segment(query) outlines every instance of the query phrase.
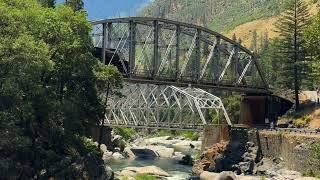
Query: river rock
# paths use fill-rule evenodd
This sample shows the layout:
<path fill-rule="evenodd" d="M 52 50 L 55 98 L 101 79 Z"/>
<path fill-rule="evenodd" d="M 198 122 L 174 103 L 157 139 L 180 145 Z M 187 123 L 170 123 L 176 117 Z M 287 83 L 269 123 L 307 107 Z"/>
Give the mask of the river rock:
<path fill-rule="evenodd" d="M 139 158 L 150 159 L 154 159 L 159 157 L 164 158 L 172 158 L 174 153 L 174 149 L 172 148 L 168 148 L 164 146 L 147 146 L 143 147 L 131 148 L 131 150 L 134 154 L 135 156 Z"/>
<path fill-rule="evenodd" d="M 131 150 L 132 147 L 127 147 L 123 150 L 125 151 L 123 152 L 126 158 L 131 159 L 137 158 L 136 157 L 135 155 Z"/>
<path fill-rule="evenodd" d="M 132 176 L 134 172 L 136 174 L 147 174 L 155 176 L 164 177 L 169 177 L 170 175 L 166 172 L 160 168 L 155 166 L 147 166 L 143 167 L 127 167 L 122 171 L 121 172 L 120 174 L 122 174 L 122 172 L 125 171 L 124 174 L 131 174 L 131 176 Z M 132 171 L 130 172 L 128 171 Z M 131 172 L 132 172 L 133 172 L 132 174 Z"/>
<path fill-rule="evenodd" d="M 192 159 L 191 155 L 186 155 L 181 159 L 183 160 L 178 161 L 179 164 L 192 166 L 194 161 L 193 162 L 193 157 Z"/>
<path fill-rule="evenodd" d="M 148 146 L 147 148 L 151 149 L 159 154 L 159 157 L 164 158 L 172 158 L 174 153 L 174 149 L 173 148 L 169 148 L 162 146 Z"/>
<path fill-rule="evenodd" d="M 136 145 L 155 145 L 162 144 L 167 141 L 168 141 L 169 143 L 172 138 L 169 136 L 164 136 L 160 137 L 157 137 L 144 139 L 143 141 Z"/>
<path fill-rule="evenodd" d="M 125 158 L 123 155 L 118 152 L 114 152 L 112 155 L 112 158 L 116 160 L 122 159 L 126 159 Z"/>
<path fill-rule="evenodd" d="M 102 152 L 103 153 L 102 158 L 104 161 L 107 161 L 113 158 L 112 157 L 113 152 L 107 150 L 107 148 L 105 144 L 101 144 L 100 149 Z"/>
<path fill-rule="evenodd" d="M 225 171 L 220 173 L 217 173 L 205 171 L 200 174 L 200 180 L 237 180 L 237 178 L 235 174 L 233 172 L 229 171 Z"/>
<path fill-rule="evenodd" d="M 131 148 L 131 150 L 135 156 L 135 157 L 145 159 L 157 159 L 159 156 L 159 154 L 153 150 L 151 149 L 141 147 L 143 148 L 136 147 L 138 148 Z"/>
<path fill-rule="evenodd" d="M 216 178 L 216 180 L 237 180 L 237 178 L 235 174 L 233 172 L 229 171 L 223 171 L 225 172 L 221 172 Z"/>
<path fill-rule="evenodd" d="M 199 175 L 204 171 L 210 170 L 208 169 L 210 168 L 214 168 L 216 164 L 216 161 L 215 161 L 218 156 L 224 152 L 228 144 L 228 142 L 221 142 L 216 144 L 215 144 L 210 148 L 203 152 L 203 153 L 200 160 L 196 161 L 192 169 L 193 173 L 197 175 Z"/>
<path fill-rule="evenodd" d="M 182 160 L 182 159 L 185 155 L 181 152 L 174 152 L 174 154 L 172 158 L 178 162 Z"/>
<path fill-rule="evenodd" d="M 194 141 L 186 140 L 182 140 L 182 141 L 172 144 L 173 146 L 174 147 L 178 149 L 180 148 L 181 149 L 188 149 L 192 147 L 195 149 L 200 150 L 201 146 L 201 141 Z"/>
<path fill-rule="evenodd" d="M 210 172 L 206 171 L 203 171 L 200 175 L 200 180 L 215 180 L 216 178 L 219 174 L 219 173 Z"/>

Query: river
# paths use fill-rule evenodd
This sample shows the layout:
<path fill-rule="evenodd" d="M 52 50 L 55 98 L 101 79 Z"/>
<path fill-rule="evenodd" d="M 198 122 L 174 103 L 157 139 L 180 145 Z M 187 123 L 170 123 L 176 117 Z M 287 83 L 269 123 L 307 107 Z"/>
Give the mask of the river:
<path fill-rule="evenodd" d="M 159 167 L 171 175 L 171 177 L 166 178 L 169 180 L 185 180 L 189 178 L 187 177 L 190 177 L 192 171 L 192 167 L 183 165 L 177 164 L 175 160 L 166 158 L 162 158 L 164 159 L 150 160 L 144 160 L 140 159 L 130 160 L 126 159 L 122 160 L 112 160 L 108 163 L 113 170 L 114 171 L 120 171 L 127 167 L 132 167 L 132 166 L 136 167 L 151 166 L 153 165 Z"/>

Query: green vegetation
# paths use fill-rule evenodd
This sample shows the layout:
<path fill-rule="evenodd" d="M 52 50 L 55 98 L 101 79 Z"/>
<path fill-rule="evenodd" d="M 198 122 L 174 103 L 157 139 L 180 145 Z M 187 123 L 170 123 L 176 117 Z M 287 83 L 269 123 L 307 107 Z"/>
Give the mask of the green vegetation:
<path fill-rule="evenodd" d="M 41 5 L 45 7 L 55 7 L 55 0 L 38 0 Z"/>
<path fill-rule="evenodd" d="M 315 85 L 319 85 L 320 79 L 320 36 L 319 38 L 320 30 L 320 12 L 312 19 L 311 23 L 306 29 L 304 33 L 305 46 L 306 46 L 308 53 L 311 56 L 312 60 L 312 76 L 314 83 L 319 83 Z"/>
<path fill-rule="evenodd" d="M 70 6 L 74 11 L 78 11 L 83 9 L 84 7 L 84 5 L 83 0 L 66 0 L 66 5 Z"/>
<path fill-rule="evenodd" d="M 309 160 L 312 165 L 304 174 L 306 176 L 310 176 L 320 178 L 320 165 L 319 167 L 320 161 L 320 142 L 319 142 L 311 144 L 310 150 L 311 148 L 311 153 L 309 159 Z"/>
<path fill-rule="evenodd" d="M 233 122 L 231 123 L 237 123 L 240 117 L 240 109 L 241 95 L 233 94 L 235 95 L 230 95 L 223 98 L 223 103 L 227 112 L 228 112 L 229 117 Z"/>
<path fill-rule="evenodd" d="M 304 115 L 303 117 L 299 119 L 294 122 L 295 127 L 296 127 L 300 128 L 305 127 L 309 124 L 312 119 L 313 118 L 309 115 Z"/>
<path fill-rule="evenodd" d="M 138 174 L 134 176 L 135 180 L 156 180 L 156 178 L 150 175 L 146 174 Z"/>
<path fill-rule="evenodd" d="M 204 25 L 209 27 L 209 28 L 219 32 L 223 32 L 231 30 L 237 26 L 249 21 L 272 16 L 277 15 L 283 10 L 285 0 L 235 0 L 231 1 L 223 0 L 204 0 L 200 1 L 188 0 L 155 0 L 141 12 L 142 15 L 149 16 L 164 17 L 181 21 L 195 23 Z"/>
<path fill-rule="evenodd" d="M 113 128 L 114 133 L 119 135 L 123 137 L 126 141 L 130 141 L 133 140 L 134 136 L 136 133 L 136 131 L 132 128 Z"/>
<path fill-rule="evenodd" d="M 1 168 L 0 177 L 10 180 L 16 173 L 27 179 L 34 177 L 50 177 L 52 172 L 46 171 L 44 175 L 42 170 L 47 170 L 68 156 L 73 158 L 72 162 L 85 155 L 89 152 L 100 153 L 96 146 L 85 138 L 90 133 L 90 126 L 98 124 L 104 117 L 105 109 L 105 94 L 107 81 L 111 83 L 113 89 L 121 87 L 122 77 L 115 67 L 103 65 L 91 55 L 92 45 L 90 34 L 91 26 L 87 21 L 85 13 L 81 11 L 75 12 L 70 8 L 65 6 L 58 6 L 54 8 L 43 7 L 35 0 L 0 0 L 0 22 L 1 26 L 0 35 L 0 127 L 0 150 Z M 3 167 L 7 162 L 8 166 Z"/>
<path fill-rule="evenodd" d="M 279 34 L 279 43 L 275 44 L 278 50 L 277 55 L 277 59 L 282 62 L 278 71 L 279 79 L 284 89 L 294 89 L 296 109 L 297 112 L 299 109 L 299 92 L 301 89 L 302 80 L 307 76 L 309 71 L 307 61 L 305 57 L 305 50 L 303 42 L 303 32 L 304 28 L 308 25 L 309 21 L 309 11 L 307 5 L 301 0 L 290 0 L 285 10 L 284 14 L 282 14 L 279 20 L 276 24 L 277 31 Z"/>

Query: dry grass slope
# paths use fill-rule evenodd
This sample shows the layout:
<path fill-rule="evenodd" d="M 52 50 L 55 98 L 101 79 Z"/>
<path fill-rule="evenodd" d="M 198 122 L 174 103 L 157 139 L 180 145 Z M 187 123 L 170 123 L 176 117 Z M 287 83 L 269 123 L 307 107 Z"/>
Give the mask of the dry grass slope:
<path fill-rule="evenodd" d="M 251 45 L 253 32 L 256 31 L 257 33 L 258 38 L 258 42 L 260 42 L 261 38 L 264 37 L 266 32 L 267 32 L 269 40 L 277 37 L 279 35 L 273 30 L 275 29 L 274 24 L 277 21 L 278 17 L 271 17 L 269 18 L 261 19 L 249 22 L 236 27 L 234 30 L 224 33 L 227 37 L 231 38 L 235 34 L 237 38 L 241 38 L 243 46 L 250 47 Z M 320 9 L 320 2 L 313 4 L 310 5 L 310 13 L 311 15 L 315 15 Z M 306 0 L 307 4 L 311 2 L 311 0 Z"/>

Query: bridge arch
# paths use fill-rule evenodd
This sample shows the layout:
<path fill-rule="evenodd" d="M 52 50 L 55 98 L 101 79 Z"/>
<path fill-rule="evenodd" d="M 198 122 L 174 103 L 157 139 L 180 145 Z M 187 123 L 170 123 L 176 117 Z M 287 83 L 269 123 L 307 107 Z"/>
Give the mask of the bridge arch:
<path fill-rule="evenodd" d="M 131 82 L 142 83 L 163 84 L 181 86 L 186 86 L 191 85 L 195 87 L 206 88 L 210 88 L 243 92 L 248 93 L 262 93 L 269 94 L 270 92 L 255 54 L 237 42 L 207 28 L 192 24 L 184 23 L 166 19 L 146 17 L 130 17 L 124 18 L 107 19 L 91 22 L 94 27 L 92 35 L 97 56 L 101 57 L 102 61 L 107 64 L 115 64 L 122 72 L 126 80 Z"/>

